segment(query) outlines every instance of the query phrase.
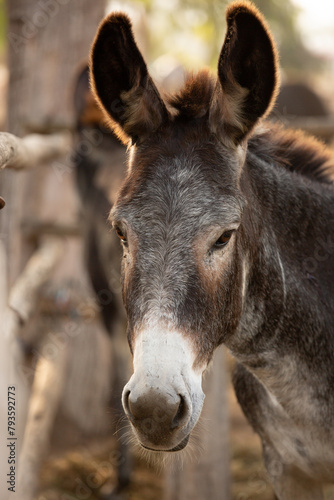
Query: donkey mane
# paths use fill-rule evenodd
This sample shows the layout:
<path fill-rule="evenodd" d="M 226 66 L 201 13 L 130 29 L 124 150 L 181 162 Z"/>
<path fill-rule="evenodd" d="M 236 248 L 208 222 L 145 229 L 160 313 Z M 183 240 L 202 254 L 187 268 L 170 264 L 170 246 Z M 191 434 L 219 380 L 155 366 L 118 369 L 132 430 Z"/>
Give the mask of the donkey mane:
<path fill-rule="evenodd" d="M 265 161 L 274 162 L 290 171 L 296 172 L 311 179 L 325 183 L 334 183 L 334 161 L 332 153 L 323 143 L 299 130 L 286 129 L 281 125 L 267 121 L 264 126 L 257 127 L 249 139 L 248 146 L 249 150 Z M 176 117 L 186 120 L 196 119 L 205 116 L 208 112 L 216 84 L 216 78 L 207 70 L 203 70 L 196 74 L 187 74 L 184 87 L 174 95 L 167 96 L 166 100 L 171 113 Z"/>
<path fill-rule="evenodd" d="M 313 137 L 309 136 L 300 130 L 285 129 L 282 125 L 266 122 L 265 125 L 265 130 L 258 129 L 250 139 L 248 145 L 249 150 L 265 161 L 274 162 L 292 172 L 296 172 L 304 176 L 322 183 L 332 184 L 334 180 L 334 159 L 330 150 L 321 142 Z"/>

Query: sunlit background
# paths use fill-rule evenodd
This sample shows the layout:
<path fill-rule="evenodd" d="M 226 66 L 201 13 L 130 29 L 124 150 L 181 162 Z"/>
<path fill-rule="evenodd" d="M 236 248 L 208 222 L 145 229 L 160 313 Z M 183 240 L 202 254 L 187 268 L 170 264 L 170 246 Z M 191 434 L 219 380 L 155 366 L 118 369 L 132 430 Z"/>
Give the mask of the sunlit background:
<path fill-rule="evenodd" d="M 308 0 L 293 0 L 293 3 L 298 9 L 297 25 L 301 33 L 303 41 L 310 50 L 325 58 L 327 57 L 333 64 L 334 44 L 334 3 L 330 0 L 322 0 L 318 1 Z"/>
<path fill-rule="evenodd" d="M 109 10 L 120 10 L 126 8 L 132 14 L 134 10 L 133 6 L 138 7 L 140 12 L 148 14 L 147 21 L 150 35 L 150 58 L 154 59 L 163 54 L 173 55 L 191 67 L 197 67 L 203 64 L 214 65 L 224 36 L 224 12 L 228 2 L 213 0 L 171 0 L 167 2 L 160 0 L 133 0 L 132 2 L 124 1 L 109 1 Z M 253 2 L 258 6 L 269 22 L 280 48 L 282 66 L 289 72 L 307 68 L 311 62 L 316 65 L 315 58 L 323 62 L 333 62 L 334 56 L 334 3 L 330 0 L 320 0 L 316 2 L 309 0 L 257 0 Z M 311 56 L 309 61 L 306 56 Z"/>
<path fill-rule="evenodd" d="M 218 55 L 225 35 L 225 9 L 229 2 L 214 0 L 144 0 L 121 1 L 111 0 L 107 10 L 126 10 L 133 19 L 137 20 L 140 27 L 139 43 L 149 62 L 152 73 L 157 80 L 162 80 L 181 63 L 189 70 L 196 70 L 204 65 L 216 69 Z M 268 20 L 279 48 L 283 82 L 300 81 L 306 82 L 312 87 L 318 87 L 332 109 L 334 81 L 334 3 L 330 0 L 255 0 L 256 4 Z"/>
<path fill-rule="evenodd" d="M 163 78 L 178 65 L 182 63 L 187 69 L 195 70 L 204 65 L 215 68 L 224 36 L 225 26 L 224 10 L 229 2 L 217 0 L 137 0 L 110 0 L 107 10 L 126 10 L 138 26 L 137 33 L 139 44 L 150 64 L 152 73 L 158 80 Z M 283 70 L 283 81 L 299 79 L 305 81 L 305 78 L 313 84 L 319 85 L 329 100 L 334 79 L 334 2 L 330 0 L 257 0 L 253 2 L 258 6 L 268 20 L 280 50 L 281 65 Z M 5 0 L 0 0 L 0 62 L 6 63 L 6 25 Z"/>

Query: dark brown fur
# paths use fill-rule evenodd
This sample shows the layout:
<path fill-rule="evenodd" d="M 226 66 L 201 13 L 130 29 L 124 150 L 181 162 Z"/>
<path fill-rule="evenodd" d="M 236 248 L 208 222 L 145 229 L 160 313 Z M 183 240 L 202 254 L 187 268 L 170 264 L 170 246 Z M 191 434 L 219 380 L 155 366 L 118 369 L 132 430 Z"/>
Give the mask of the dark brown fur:
<path fill-rule="evenodd" d="M 334 178 L 334 165 L 333 156 L 331 152 L 323 143 L 299 130 L 286 129 L 282 126 L 268 123 L 266 125 L 267 130 L 254 136 L 249 142 L 249 147 L 250 151 L 254 151 L 262 158 L 266 161 L 273 158 L 280 165 L 289 170 L 297 172 L 305 176 L 319 181 L 332 183 Z"/>

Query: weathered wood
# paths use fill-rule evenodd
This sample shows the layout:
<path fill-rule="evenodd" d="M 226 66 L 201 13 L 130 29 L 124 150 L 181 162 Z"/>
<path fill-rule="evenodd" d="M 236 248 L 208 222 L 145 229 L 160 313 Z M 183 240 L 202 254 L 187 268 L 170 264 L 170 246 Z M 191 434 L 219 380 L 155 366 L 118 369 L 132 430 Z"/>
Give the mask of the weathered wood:
<path fill-rule="evenodd" d="M 8 364 L 9 352 L 9 348 L 8 341 L 1 326 L 5 313 L 7 305 L 7 286 L 5 269 L 6 271 L 6 255 L 3 243 L 0 239 L 0 275 L 1 277 L 0 292 L 0 367 L 0 425 L 2 430 L 2 435 L 5 436 L 5 430 L 7 426 L 7 406 L 8 374 L 9 368 Z M 7 467 L 8 463 L 7 449 L 4 447 L 0 447 L 0 470 L 5 471 Z M 6 491 L 6 480 L 1 480 L 0 485 L 1 491 Z"/>
<path fill-rule="evenodd" d="M 0 313 L 2 313 L 4 313 L 7 303 L 8 292 L 7 287 L 6 272 L 6 260 L 7 260 L 5 251 L 4 246 L 1 240 L 0 241 L 0 274 L 1 278 L 0 295 Z M 0 316 L 1 318 L 2 314 Z"/>
<path fill-rule="evenodd" d="M 37 238 L 45 235 L 62 236 L 82 236 L 82 229 L 79 223 L 75 224 L 66 223 L 64 224 L 57 222 L 45 222 L 29 218 L 24 220 L 23 221 L 21 227 L 23 234 L 29 238 Z"/>
<path fill-rule="evenodd" d="M 10 168 L 18 170 L 23 169 L 30 169 L 38 165 L 52 160 L 67 153 L 71 144 L 71 139 L 70 134 L 62 133 L 63 134 L 45 135 L 31 134 L 21 139 L 12 134 L 3 132 L 5 133 L 0 133 L 0 169 L 6 168 Z"/>
<path fill-rule="evenodd" d="M 8 57 L 10 77 L 9 86 L 7 131 L 21 137 L 36 131 L 51 132 L 65 128 L 71 130 L 74 123 L 72 86 L 77 69 L 88 56 L 90 44 L 98 24 L 104 15 L 105 0 L 75 0 L 7 0 L 8 21 Z M 0 212 L 0 239 L 4 246 L 7 257 L 6 271 L 9 287 L 14 287 L 35 246 L 21 230 L 22 219 L 28 214 L 35 219 L 59 221 L 63 224 L 71 221 L 77 213 L 75 193 L 70 181 L 71 167 L 60 179 L 56 177 L 54 168 L 47 165 L 41 165 L 32 171 L 24 170 L 19 172 L 5 168 L 0 177 L 1 188 L 0 193 L 6 201 L 6 209 Z M 19 468 L 24 475 L 23 488 L 24 492 L 17 497 L 23 500 L 25 491 L 34 490 L 38 476 L 38 468 L 46 447 L 56 409 L 59 405 L 62 384 L 56 379 L 64 377 L 66 360 L 60 358 L 56 370 L 50 359 L 47 363 L 42 356 L 33 389 L 33 397 L 29 412 L 28 427 L 23 439 L 23 453 L 20 458 Z M 78 258 L 78 252 L 72 251 L 74 238 L 68 238 L 66 243 L 69 249 L 63 261 L 71 271 Z M 8 308 L 14 324 L 7 332 L 20 332 L 20 314 Z M 37 425 L 35 400 L 45 407 L 46 412 L 43 416 L 42 428 Z M 19 407 L 25 413 L 27 407 L 24 396 L 24 390 L 20 390 Z M 18 376 L 17 372 L 7 370 L 8 376 L 3 379 L 16 383 Z M 4 352 L 9 357 L 8 364 L 13 365 L 12 350 L 6 348 Z M 5 327 L 2 315 L 0 323 L 1 334 Z M 23 430 L 18 441 L 18 453 L 22 442 Z M 70 158 L 59 161 L 63 164 L 70 164 Z M 4 495 L 7 490 L 5 484 L 1 490 Z M 35 452 L 29 463 L 30 451 Z M 14 349 L 15 335 L 12 342 Z M 69 272 L 63 274 L 68 278 Z M 58 267 L 55 276 L 59 275 Z M 22 310 L 27 313 L 28 307 Z"/>
<path fill-rule="evenodd" d="M 72 127 L 74 121 L 72 102 L 72 86 L 78 65 L 88 58 L 89 48 L 97 27 L 104 14 L 105 0 L 53 0 L 49 1 L 29 0 L 6 0 L 9 22 L 8 39 L 10 77 L 8 103 L 10 112 L 8 119 L 9 131 L 20 136 L 43 129 L 47 131 L 60 126 Z"/>
<path fill-rule="evenodd" d="M 91 42 L 100 21 L 104 15 L 106 0 L 50 0 L 46 1 L 34 0 L 7 0 L 6 5 L 8 16 L 8 55 L 9 75 L 7 131 L 21 137 L 33 132 L 42 131 L 50 133 L 65 128 L 71 130 L 74 124 L 73 85 L 78 69 L 88 57 Z M 43 166 L 38 170 L 17 172 L 6 168 L 1 174 L 0 181 L 1 185 L 0 194 L 6 202 L 6 209 L 0 211 L 0 236 L 4 239 L 7 255 L 11 256 L 7 262 L 8 286 L 12 286 L 34 249 L 34 245 L 21 233 L 21 219 L 26 213 L 36 218 L 52 213 L 63 222 L 68 220 L 72 210 L 74 195 L 69 199 L 70 160 L 60 160 L 66 167 L 66 173 L 60 180 L 55 178 L 54 169 Z"/>
<path fill-rule="evenodd" d="M 5 334 L 10 337 L 16 336 L 23 325 L 28 321 L 37 305 L 39 289 L 49 277 L 52 271 L 62 255 L 63 245 L 59 239 L 46 239 L 28 262 L 24 270 L 12 288 L 9 295 L 9 307 L 6 319 L 6 330 Z"/>
<path fill-rule="evenodd" d="M 16 442 L 16 466 L 20 442 L 20 438 L 23 434 L 23 430 L 25 419 L 25 411 L 27 404 L 27 393 L 25 384 L 20 372 L 23 361 L 23 354 L 18 341 L 17 337 L 11 335 L 11 332 L 7 330 L 7 322 L 6 317 L 9 310 L 7 303 L 8 293 L 6 275 L 6 259 L 7 259 L 3 243 L 0 239 L 0 274 L 1 278 L 0 287 L 0 424 L 3 440 L 7 437 L 8 413 L 7 403 L 8 397 L 8 387 L 15 386 L 16 405 L 15 416 L 15 433 L 18 438 Z M 8 457 L 8 448 L 5 446 L 0 449 L 0 482 L 1 500 L 9 500 L 17 495 L 8 490 L 7 475 L 9 470 Z"/>
<path fill-rule="evenodd" d="M 52 429 L 63 391 L 66 378 L 66 368 L 68 357 L 68 344 L 62 347 L 64 348 L 58 350 L 57 355 L 49 357 L 39 357 L 37 364 L 29 405 L 27 420 L 21 452 L 19 460 L 18 475 L 18 491 L 20 500 L 35 500 L 38 483 L 38 472 L 45 457 Z"/>
<path fill-rule="evenodd" d="M 203 389 L 206 396 L 201 418 L 193 432 L 193 444 L 189 442 L 190 449 L 189 454 L 186 453 L 181 467 L 176 467 L 174 463 L 168 469 L 166 480 L 166 489 L 165 500 L 230 500 L 229 434 L 227 400 L 227 382 L 225 357 L 223 349 L 219 348 L 215 355 L 213 365 L 204 380 Z"/>
<path fill-rule="evenodd" d="M 64 348 L 56 359 L 39 357 L 31 396 L 29 403 L 27 423 L 25 427 L 22 448 L 19 461 L 17 489 L 21 500 L 33 500 L 35 496 L 39 468 L 49 440 L 50 433 L 63 389 L 63 382 L 65 378 L 65 368 L 68 351 Z M 9 293 L 8 306 L 2 307 L 2 321 L 1 336 L 7 343 L 4 353 L 9 359 L 9 370 L 5 364 L 1 366 L 8 371 L 3 377 L 9 377 L 10 383 L 21 389 L 17 392 L 20 398 L 19 406 L 21 415 L 19 420 L 20 430 L 17 435 L 23 436 L 22 427 L 24 426 L 25 404 L 24 386 L 19 374 L 23 364 L 22 353 L 16 340 L 20 335 L 21 329 L 33 314 L 36 308 L 40 289 L 47 279 L 62 255 L 64 246 L 61 240 L 48 238 L 43 241 L 39 249 L 33 254 L 22 273 Z M 1 303 L 7 298 L 7 290 L 3 289 Z M 15 362 L 15 370 L 11 367 Z"/>

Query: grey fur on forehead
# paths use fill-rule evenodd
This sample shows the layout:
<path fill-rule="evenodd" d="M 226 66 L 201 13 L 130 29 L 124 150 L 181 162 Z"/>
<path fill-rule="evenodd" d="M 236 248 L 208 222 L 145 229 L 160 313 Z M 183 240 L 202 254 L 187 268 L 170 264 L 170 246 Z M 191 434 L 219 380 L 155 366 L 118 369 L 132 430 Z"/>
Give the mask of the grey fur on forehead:
<path fill-rule="evenodd" d="M 138 185 L 130 200 L 123 204 L 121 198 L 119 206 L 116 205 L 111 217 L 115 220 L 124 218 L 136 224 L 147 223 L 154 225 L 159 217 L 161 224 L 168 217 L 172 217 L 174 224 L 183 223 L 196 220 L 196 226 L 204 226 L 210 224 L 222 224 L 239 223 L 244 203 L 243 198 L 231 181 L 225 185 L 218 185 L 218 179 L 207 179 L 201 164 L 189 158 L 175 158 L 171 159 L 160 159 L 154 166 L 154 176 L 144 176 L 143 183 Z"/>

